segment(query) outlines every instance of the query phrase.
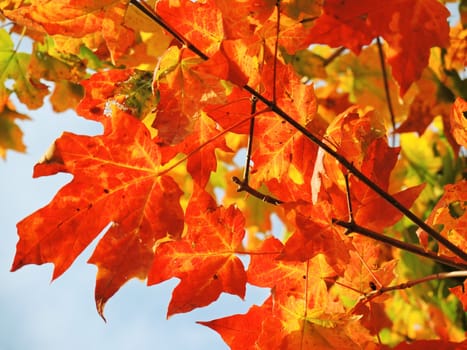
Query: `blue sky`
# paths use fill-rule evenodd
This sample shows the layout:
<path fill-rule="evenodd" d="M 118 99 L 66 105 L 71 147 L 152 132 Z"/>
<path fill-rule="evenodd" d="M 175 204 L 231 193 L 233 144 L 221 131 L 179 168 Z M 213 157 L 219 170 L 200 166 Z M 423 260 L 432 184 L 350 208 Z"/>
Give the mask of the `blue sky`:
<path fill-rule="evenodd" d="M 28 113 L 34 120 L 20 123 L 25 135 L 24 140 L 28 148 L 26 155 L 8 151 L 6 162 L 0 160 L 0 324 L 0 350 L 26 350 L 139 349 L 182 349 L 186 350 L 209 349 L 228 349 L 218 334 L 208 328 L 196 324 L 196 320 L 209 320 L 231 314 L 246 312 L 252 303 L 261 303 L 265 295 L 264 291 L 248 289 L 247 296 L 248 303 L 240 301 L 238 297 L 227 295 L 221 297 L 220 302 L 184 315 L 176 315 L 166 320 L 166 311 L 173 287 L 177 284 L 177 280 L 171 280 L 161 285 L 148 287 L 142 281 L 132 280 L 126 285 L 108 302 L 105 313 L 108 323 L 103 322 L 96 311 L 93 298 L 96 267 L 86 263 L 92 251 L 92 247 L 86 250 L 63 276 L 51 283 L 52 265 L 29 265 L 15 272 L 9 272 L 14 255 L 17 240 L 16 223 L 49 202 L 60 187 L 72 178 L 64 174 L 32 179 L 33 166 L 57 137 L 65 130 L 80 134 L 97 134 L 101 130 L 98 124 L 90 122 L 76 116 L 73 112 L 57 114 L 46 108 Z"/>

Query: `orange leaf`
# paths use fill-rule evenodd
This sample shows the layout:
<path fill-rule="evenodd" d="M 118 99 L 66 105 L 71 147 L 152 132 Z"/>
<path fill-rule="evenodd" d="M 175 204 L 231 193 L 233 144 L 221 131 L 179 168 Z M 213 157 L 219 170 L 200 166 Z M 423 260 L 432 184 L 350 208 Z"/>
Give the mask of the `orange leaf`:
<path fill-rule="evenodd" d="M 179 236 L 183 228 L 183 213 L 179 203 L 181 191 L 173 179 L 167 175 L 159 176 L 160 150 L 151 140 L 149 132 L 143 124 L 133 117 L 123 112 L 118 112 L 105 120 L 105 135 L 92 137 L 65 133 L 56 142 L 52 153 L 34 168 L 34 176 L 50 175 L 59 171 L 73 174 L 73 180 L 62 188 L 48 205 L 24 219 L 17 225 L 20 238 L 12 269 L 16 270 L 26 264 L 54 263 L 53 280 L 65 272 L 77 257 L 98 235 L 107 225 L 111 224 L 92 255 L 90 262 L 98 266 L 96 290 L 96 302 L 100 315 L 107 300 L 130 278 L 146 278 L 152 261 L 154 243 L 168 235 Z"/>
<path fill-rule="evenodd" d="M 310 183 L 317 146 L 312 143 L 299 131 L 274 114 L 270 113 L 263 113 L 255 118 L 255 139 L 262 139 L 257 144 L 252 155 L 254 166 L 252 171 L 254 186 L 264 181 L 275 180 L 282 184 L 288 180 L 301 186 L 297 187 L 297 197 L 305 199 L 310 199 Z M 312 85 L 303 85 L 290 67 L 282 66 L 278 80 L 287 82 L 279 87 L 277 93 L 279 97 L 277 103 L 295 120 L 304 125 L 311 125 L 316 113 L 316 101 Z"/>
<path fill-rule="evenodd" d="M 271 315 L 272 299 L 268 298 L 261 306 L 253 305 L 246 314 L 242 314 L 234 315 L 210 321 L 202 322 L 197 322 L 212 329 L 219 333 L 225 342 L 229 345 L 231 350 L 259 350 L 257 344 L 257 340 L 262 331 L 262 323 Z"/>
<path fill-rule="evenodd" d="M 455 101 L 451 111 L 450 120 L 452 133 L 455 139 L 460 146 L 467 147 L 467 101 L 463 100 L 462 98 L 458 97 Z"/>
<path fill-rule="evenodd" d="M 388 3 L 383 0 L 350 1 L 333 0 L 325 2 L 324 13 L 316 22 L 310 33 L 315 42 L 324 43 L 335 47 L 344 45 L 358 54 L 363 46 L 369 44 L 371 40 L 378 36 L 382 36 L 389 44 L 390 48 L 388 57 L 388 61 L 392 67 L 392 72 L 400 87 L 400 96 L 404 95 L 411 83 L 420 78 L 422 71 L 427 66 L 431 47 L 437 46 L 446 47 L 449 43 L 449 26 L 446 19 L 450 15 L 446 8 L 436 0 L 399 0 Z"/>
<path fill-rule="evenodd" d="M 233 151 L 227 146 L 224 135 L 219 137 L 222 130 L 218 129 L 216 122 L 209 118 L 206 114 L 202 113 L 195 123 L 193 132 L 180 143 L 173 148 L 173 153 L 181 152 L 189 156 L 187 162 L 187 169 L 200 188 L 204 188 L 208 182 L 212 172 L 216 171 L 217 167 L 216 149 L 229 152 Z"/>
<path fill-rule="evenodd" d="M 160 283 L 173 277 L 178 277 L 181 281 L 174 290 L 167 315 L 191 311 L 195 308 L 205 306 L 216 300 L 223 291 L 243 298 L 245 294 L 246 274 L 242 262 L 236 255 L 240 248 L 245 233 L 244 228 L 245 221 L 240 211 L 233 206 L 227 208 L 221 207 L 216 207 L 214 199 L 200 188 L 196 189 L 186 211 L 186 220 L 188 231 L 182 240 L 171 241 L 160 244 L 156 249 L 155 258 L 147 280 L 149 285 Z"/>
<path fill-rule="evenodd" d="M 116 103 L 121 103 L 124 96 L 117 96 L 118 88 L 118 84 L 128 79 L 134 71 L 130 69 L 122 70 L 115 69 L 97 73 L 92 76 L 88 79 L 81 82 L 81 84 L 85 90 L 85 96 L 76 108 L 77 113 L 86 118 L 91 120 L 100 121 L 105 120 L 104 114 L 109 108 L 108 101 L 112 100 Z"/>
<path fill-rule="evenodd" d="M 199 2 L 195 2 L 188 0 L 180 0 L 175 3 L 169 0 L 157 1 L 156 8 L 157 14 L 163 18 L 165 22 L 182 34 L 191 42 L 196 44 L 197 48 L 201 50 L 205 55 L 211 56 L 219 50 L 220 44 L 224 37 L 224 31 L 223 27 L 222 14 L 215 4 L 213 0 Z"/>
<path fill-rule="evenodd" d="M 443 195 L 436 205 L 433 209 L 426 221 L 429 225 L 435 226 L 442 225 L 441 234 L 442 235 L 462 250 L 467 251 L 467 180 L 462 180 L 454 184 L 449 184 L 445 186 Z M 453 254 L 443 246 L 440 245 L 439 252 L 448 256 L 452 256 Z M 418 234 L 425 231 L 418 230 Z"/>
<path fill-rule="evenodd" d="M 0 157 L 5 159 L 7 150 L 14 150 L 19 152 L 23 152 L 27 149 L 22 140 L 23 133 L 19 127 L 16 123 L 16 120 L 26 120 L 30 118 L 18 112 L 17 113 L 13 105 L 10 101 L 6 100 L 5 102 L 0 102 Z"/>
<path fill-rule="evenodd" d="M 337 271 L 342 271 L 349 259 L 347 237 L 342 233 L 343 229 L 332 224 L 333 210 L 332 204 L 327 201 L 322 201 L 314 205 L 299 202 L 287 204 L 288 213 L 287 214 L 288 218 L 295 223 L 296 229 L 286 242 L 281 258 L 287 260 L 296 260 L 303 261 L 314 257 L 319 254 L 323 254 L 331 266 Z"/>
<path fill-rule="evenodd" d="M 226 88 L 219 79 L 227 78 L 228 69 L 227 64 L 223 55 L 216 55 L 207 61 L 203 61 L 192 54 L 188 49 L 180 49 L 173 47 L 161 58 L 154 83 L 154 89 L 158 92 L 160 99 L 157 108 L 157 114 L 153 126 L 159 131 L 157 135 L 169 144 L 175 144 L 180 142 L 190 133 L 194 121 L 199 115 L 201 108 L 208 104 L 218 104 L 225 101 L 226 95 Z"/>
<path fill-rule="evenodd" d="M 33 23 L 42 27 L 50 35 L 58 34 L 76 38 L 82 38 L 93 34 L 99 42 L 99 37 L 103 38 L 114 60 L 123 55 L 133 43 L 134 39 L 134 35 L 133 31 L 123 25 L 124 18 L 128 2 L 124 0 L 106 0 L 97 2 L 90 0 L 81 1 L 65 0 L 33 0 L 30 5 L 20 7 L 12 11 L 5 11 L 6 15 L 13 20 L 30 25 Z"/>
<path fill-rule="evenodd" d="M 245 38 L 251 36 L 254 32 L 258 25 L 262 24 L 271 14 L 275 7 L 275 0 L 252 0 L 248 1 L 240 0 L 215 0 L 216 4 L 222 12 L 225 31 L 226 35 L 226 39 L 232 39 Z"/>
<path fill-rule="evenodd" d="M 389 44 L 390 48 L 387 59 L 392 68 L 392 74 L 399 84 L 400 88 L 400 96 L 404 95 L 412 83 L 420 78 L 423 70 L 427 66 L 431 48 L 437 46 L 446 48 L 449 44 L 449 26 L 447 20 L 450 14 L 446 7 L 436 0 L 400 0 L 391 2 L 392 8 L 388 9 L 385 7 L 380 9 L 380 15 L 387 11 L 391 13 L 391 15 L 386 22 L 379 17 L 377 13 L 372 24 Z"/>
<path fill-rule="evenodd" d="M 467 311 L 467 292 L 466 294 L 467 286 L 467 280 L 465 280 L 463 284 L 452 288 L 450 288 L 450 290 L 453 294 L 457 296 L 457 298 L 461 301 L 464 311 Z"/>
<path fill-rule="evenodd" d="M 408 342 L 410 343 L 403 342 L 396 346 L 393 350 L 436 350 L 440 349 L 447 350 L 467 350 L 467 341 L 465 341 L 458 343 L 445 340 L 418 340 L 415 342 Z"/>

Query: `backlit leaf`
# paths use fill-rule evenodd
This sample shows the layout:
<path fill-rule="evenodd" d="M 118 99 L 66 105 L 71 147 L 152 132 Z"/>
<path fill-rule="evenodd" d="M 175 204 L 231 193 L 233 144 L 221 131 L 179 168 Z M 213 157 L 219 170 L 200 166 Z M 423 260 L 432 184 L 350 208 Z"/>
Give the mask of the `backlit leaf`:
<path fill-rule="evenodd" d="M 205 306 L 216 300 L 223 291 L 243 298 L 245 294 L 246 274 L 242 262 L 235 254 L 239 251 L 244 234 L 244 219 L 240 211 L 233 206 L 227 208 L 221 207 L 216 207 L 214 199 L 200 189 L 190 201 L 186 213 L 187 232 L 181 240 L 170 241 L 162 243 L 157 247 L 155 257 L 148 279 L 148 284 L 156 284 L 177 276 L 181 280 L 173 292 L 167 315 L 191 311 L 195 308 Z"/>
<path fill-rule="evenodd" d="M 48 205 L 18 223 L 19 241 L 12 271 L 28 264 L 54 263 L 53 279 L 57 278 L 68 269 L 79 254 L 110 224 L 103 237 L 99 242 L 90 260 L 98 269 L 96 289 L 96 303 L 99 313 L 102 314 L 105 303 L 125 282 L 134 277 L 145 279 L 151 265 L 154 253 L 153 248 L 157 241 L 169 235 L 176 237 L 180 235 L 183 227 L 183 212 L 178 202 L 181 192 L 174 180 L 166 175 L 159 176 L 160 160 L 160 151 L 150 138 L 147 128 L 133 117 L 118 111 L 105 121 L 105 135 L 90 137 L 65 133 L 56 142 L 52 154 L 36 165 L 34 176 L 50 175 L 59 172 L 67 172 L 74 176 L 73 180 L 62 188 Z"/>
<path fill-rule="evenodd" d="M 89 0 L 79 2 L 67 0 L 52 1 L 48 0 L 35 0 L 28 4 L 11 11 L 5 11 L 6 16 L 18 22 L 27 24 L 34 23 L 51 35 L 59 34 L 69 36 L 73 38 L 81 38 L 92 35 L 95 42 L 104 41 L 114 60 L 121 56 L 133 44 L 134 38 L 134 34 L 132 30 L 124 26 L 123 22 L 127 5 L 127 0 L 107 0 L 98 2 Z"/>
<path fill-rule="evenodd" d="M 457 98 L 453 106 L 450 116 L 450 121 L 453 135 L 455 139 L 460 146 L 467 147 L 467 102 L 461 98 Z"/>

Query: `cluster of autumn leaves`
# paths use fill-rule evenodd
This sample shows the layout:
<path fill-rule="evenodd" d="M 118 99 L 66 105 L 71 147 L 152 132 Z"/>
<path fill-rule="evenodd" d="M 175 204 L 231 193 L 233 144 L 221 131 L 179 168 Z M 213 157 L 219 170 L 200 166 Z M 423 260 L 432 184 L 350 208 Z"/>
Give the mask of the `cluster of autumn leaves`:
<path fill-rule="evenodd" d="M 28 264 L 54 263 L 54 279 L 66 271 L 79 254 L 105 229 L 89 261 L 98 267 L 95 296 L 98 311 L 102 316 L 106 302 L 130 278 L 140 278 L 153 285 L 175 277 L 179 279 L 168 308 L 168 315 L 189 311 L 216 301 L 222 292 L 244 297 L 247 284 L 270 289 L 271 293 L 261 306 L 253 306 L 247 313 L 201 323 L 217 331 L 232 349 L 382 349 L 406 339 L 441 339 L 428 344 L 448 349 L 464 339 L 456 294 L 467 306 L 462 286 L 453 287 L 451 297 L 435 298 L 426 290 L 413 289 L 364 297 L 377 289 L 436 272 L 440 265 L 379 242 L 387 236 L 406 244 L 418 244 L 459 268 L 467 264 L 456 252 L 439 245 L 373 189 L 378 188 L 431 225 L 460 250 L 467 251 L 465 162 L 460 147 L 467 147 L 464 67 L 467 53 L 465 13 L 461 12 L 459 24 L 449 28 L 447 7 L 435 0 L 365 1 L 284 1 L 163 0 L 149 4 L 137 1 L 60 1 L 1 2 L 0 7 L 13 32 L 28 36 L 34 41 L 32 54 L 19 53 L 5 29 L 1 30 L 0 72 L 1 122 L 10 125 L 8 137 L 17 144 L 0 144 L 2 149 L 23 149 L 15 119 L 24 117 L 15 112 L 7 95 L 13 92 L 31 109 L 40 106 L 48 90 L 43 80 L 55 82 L 51 102 L 57 111 L 73 107 L 82 117 L 102 123 L 103 135 L 89 136 L 64 133 L 35 167 L 34 177 L 64 172 L 72 174 L 74 179 L 63 187 L 49 204 L 18 223 L 19 240 L 12 270 Z M 271 232 L 271 214 L 283 220 L 284 232 Z M 396 349 L 426 347 L 427 342 L 419 341 L 411 345 L 401 344 Z M 243 148 L 250 163 L 234 158 Z M 16 81 L 11 90 L 3 86 L 8 78 Z M 377 241 L 350 231 L 375 234 Z M 355 224 L 353 231 L 339 223 Z M 353 168 L 368 180 L 365 184 Z"/>

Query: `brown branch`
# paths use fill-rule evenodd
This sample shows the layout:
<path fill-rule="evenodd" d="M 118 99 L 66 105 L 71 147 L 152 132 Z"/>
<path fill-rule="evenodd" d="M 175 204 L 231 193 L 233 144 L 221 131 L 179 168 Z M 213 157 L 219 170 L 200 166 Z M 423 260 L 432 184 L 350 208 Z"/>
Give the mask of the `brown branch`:
<path fill-rule="evenodd" d="M 323 61 L 323 66 L 325 67 L 331 63 L 338 57 L 347 49 L 343 46 L 341 47 L 335 51 L 327 58 Z"/>
<path fill-rule="evenodd" d="M 253 117 L 250 119 L 249 134 L 247 148 L 246 162 L 244 172 L 244 183 L 248 184 L 249 182 L 249 174 L 251 159 L 251 155 L 252 151 L 254 134 L 255 120 L 254 116 L 256 113 L 257 98 L 253 96 L 251 99 L 251 110 L 250 115 Z"/>
<path fill-rule="evenodd" d="M 370 179 L 344 157 L 328 145 L 319 137 L 310 132 L 306 127 L 302 125 L 290 116 L 273 101 L 268 100 L 267 98 L 248 85 L 244 85 L 242 88 L 257 98 L 268 107 L 278 116 L 284 120 L 310 140 L 334 158 L 351 173 L 389 203 L 403 214 L 415 224 L 457 256 L 467 262 L 467 253 L 455 245 L 426 223 L 409 209 Z M 144 6 L 137 0 L 130 0 L 131 3 L 173 35 L 178 40 L 204 60 L 209 58 L 194 45 L 181 35 L 167 25 L 150 7 L 145 4 Z M 247 191 L 257 191 L 248 187 L 240 189 Z"/>
<path fill-rule="evenodd" d="M 274 103 L 276 102 L 276 98 L 277 98 L 276 94 L 277 88 L 276 89 L 277 77 L 277 67 L 278 45 L 280 30 L 280 0 L 276 0 L 277 19 L 276 26 L 276 37 L 274 49 L 273 71 L 273 90 L 272 99 Z"/>
<path fill-rule="evenodd" d="M 354 232 L 373 239 L 390 245 L 412 253 L 421 256 L 428 258 L 441 264 L 450 266 L 460 270 L 464 270 L 467 269 L 467 264 L 455 263 L 451 259 L 441 256 L 439 256 L 435 253 L 431 251 L 426 251 L 419 246 L 415 245 L 392 238 L 366 228 L 359 225 L 353 222 L 348 222 L 336 219 L 333 219 L 333 223 L 347 229 L 348 233 Z"/>
<path fill-rule="evenodd" d="M 237 192 L 241 192 L 244 191 L 257 198 L 263 201 L 274 205 L 278 205 L 283 203 L 282 201 L 271 196 L 264 194 L 250 186 L 246 182 L 239 179 L 238 177 L 234 176 L 233 178 L 232 176 L 232 181 L 236 183 L 239 187 L 238 186 Z"/>
<path fill-rule="evenodd" d="M 395 142 L 395 132 L 396 128 L 395 115 L 393 108 L 390 92 L 389 86 L 389 82 L 386 67 L 384 54 L 380 38 L 377 36 L 377 43 L 380 61 L 381 68 L 383 77 L 384 87 L 386 98 L 388 108 L 390 115 L 391 123 L 393 130 L 392 142 L 394 146 Z"/>
<path fill-rule="evenodd" d="M 460 270 L 462 271 L 457 271 L 438 273 L 427 276 L 421 278 L 408 281 L 404 283 L 399 284 L 387 287 L 382 287 L 372 291 L 363 295 L 354 308 L 360 304 L 365 303 L 384 293 L 392 291 L 399 290 L 407 289 L 419 284 L 427 282 L 433 280 L 437 280 L 453 278 L 462 277 L 467 277 L 467 270 Z"/>

